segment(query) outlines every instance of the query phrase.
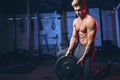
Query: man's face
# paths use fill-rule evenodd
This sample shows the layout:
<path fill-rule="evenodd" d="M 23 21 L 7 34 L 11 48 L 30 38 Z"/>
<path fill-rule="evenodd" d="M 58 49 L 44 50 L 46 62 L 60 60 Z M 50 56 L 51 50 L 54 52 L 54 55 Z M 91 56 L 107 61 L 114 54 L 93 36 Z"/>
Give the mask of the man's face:
<path fill-rule="evenodd" d="M 77 16 L 80 17 L 83 15 L 82 11 L 83 9 L 79 6 L 74 6 L 74 10 Z"/>

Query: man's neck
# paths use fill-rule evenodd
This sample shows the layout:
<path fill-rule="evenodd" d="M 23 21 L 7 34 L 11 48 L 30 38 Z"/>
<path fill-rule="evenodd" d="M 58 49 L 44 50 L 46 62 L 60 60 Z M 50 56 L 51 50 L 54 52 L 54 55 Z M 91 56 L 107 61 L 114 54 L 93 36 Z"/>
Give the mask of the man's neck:
<path fill-rule="evenodd" d="M 84 13 L 82 16 L 78 16 L 82 19 L 84 19 L 87 15 L 87 13 Z"/>

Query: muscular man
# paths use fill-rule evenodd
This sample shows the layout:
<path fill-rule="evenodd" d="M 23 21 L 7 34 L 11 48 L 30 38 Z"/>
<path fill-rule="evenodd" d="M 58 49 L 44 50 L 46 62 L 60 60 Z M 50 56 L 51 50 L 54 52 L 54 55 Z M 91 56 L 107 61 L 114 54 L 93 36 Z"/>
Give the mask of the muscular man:
<path fill-rule="evenodd" d="M 83 72 L 84 80 L 89 80 L 91 72 L 91 66 L 92 56 L 94 53 L 95 47 L 94 42 L 95 44 L 95 37 L 97 30 L 97 23 L 95 19 L 89 14 L 87 12 L 86 8 L 86 4 L 84 0 L 73 0 L 72 3 L 72 5 L 77 16 L 77 17 L 73 22 L 73 31 L 72 36 L 70 42 L 70 44 L 65 55 L 67 56 L 68 55 L 72 52 L 72 50 L 77 38 L 76 36 L 79 36 L 80 40 L 79 38 L 79 42 L 75 50 L 74 55 L 78 60 L 77 64 L 81 64 L 81 65 L 83 68 Z"/>

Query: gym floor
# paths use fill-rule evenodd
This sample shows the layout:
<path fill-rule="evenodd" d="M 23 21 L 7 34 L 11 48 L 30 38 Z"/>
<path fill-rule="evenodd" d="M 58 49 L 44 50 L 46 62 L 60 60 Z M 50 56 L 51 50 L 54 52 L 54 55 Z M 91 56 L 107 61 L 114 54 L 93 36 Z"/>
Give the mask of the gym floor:
<path fill-rule="evenodd" d="M 39 56 L 35 56 L 31 58 L 29 57 L 31 59 L 25 60 L 24 57 L 22 61 L 17 61 L 17 58 L 16 60 L 17 62 L 13 61 L 13 60 L 8 63 L 10 64 L 5 64 L 5 60 L 4 63 L 4 65 L 1 65 L 0 68 L 0 80 L 58 80 L 54 73 L 55 61 L 57 60 L 55 56 L 48 54 L 44 55 L 42 55 L 38 57 Z M 94 75 L 96 76 L 95 80 L 120 80 L 120 57 L 119 59 L 120 54 L 120 50 L 115 48 L 111 50 L 112 49 L 107 49 L 103 50 L 100 48 L 98 48 L 97 51 L 95 58 L 95 72 L 100 73 L 99 75 Z M 10 62 L 12 62 L 12 63 L 11 65 Z M 13 63 L 14 62 L 14 65 Z"/>

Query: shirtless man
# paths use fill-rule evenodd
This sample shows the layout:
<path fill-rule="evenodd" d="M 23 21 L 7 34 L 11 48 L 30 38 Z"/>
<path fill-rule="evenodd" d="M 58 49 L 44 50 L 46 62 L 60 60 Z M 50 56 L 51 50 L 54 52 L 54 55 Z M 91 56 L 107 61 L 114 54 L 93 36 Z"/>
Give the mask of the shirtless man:
<path fill-rule="evenodd" d="M 73 31 L 72 36 L 70 42 L 70 44 L 65 55 L 67 56 L 68 55 L 72 52 L 73 47 L 77 39 L 76 35 L 77 36 L 79 36 L 80 40 L 79 38 L 79 42 L 75 50 L 74 55 L 78 60 L 77 64 L 81 64 L 81 65 L 83 69 L 83 76 L 84 80 L 89 80 L 91 75 L 91 63 L 93 55 L 95 51 L 95 46 L 94 41 L 95 43 L 95 37 L 97 30 L 97 23 L 95 19 L 90 15 L 87 13 L 85 0 L 73 0 L 72 3 L 72 5 L 77 16 L 77 17 L 73 22 Z"/>

